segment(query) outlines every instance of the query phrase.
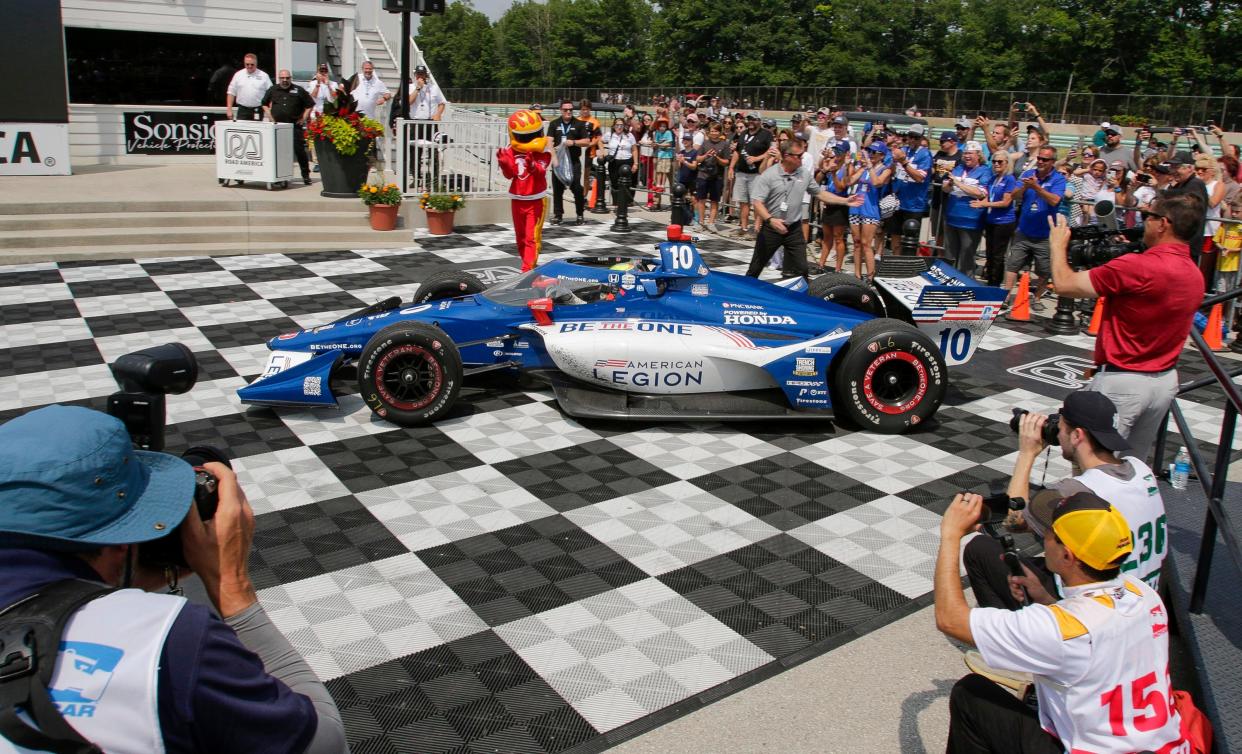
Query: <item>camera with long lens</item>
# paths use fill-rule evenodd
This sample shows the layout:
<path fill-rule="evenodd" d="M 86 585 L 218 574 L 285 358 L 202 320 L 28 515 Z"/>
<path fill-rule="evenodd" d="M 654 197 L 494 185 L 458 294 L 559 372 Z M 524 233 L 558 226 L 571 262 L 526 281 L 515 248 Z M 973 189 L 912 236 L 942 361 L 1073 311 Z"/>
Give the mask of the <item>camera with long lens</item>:
<path fill-rule="evenodd" d="M 108 397 L 107 412 L 123 422 L 136 449 L 163 451 L 165 444 L 166 414 L 166 395 L 187 393 L 195 384 L 198 377 L 198 366 L 192 352 L 182 343 L 167 343 L 126 354 L 118 358 L 110 367 L 114 377 L 121 389 Z M 218 480 L 203 467 L 208 462 L 219 462 L 231 467 L 225 451 L 212 446 L 196 446 L 185 451 L 181 457 L 193 466 L 195 471 L 194 503 L 202 520 L 214 518 L 218 505 Z M 139 549 L 139 562 L 159 568 L 188 567 L 182 550 L 179 526 L 166 536 L 144 543 Z"/>
<path fill-rule="evenodd" d="M 1089 269 L 1100 266 L 1114 259 L 1129 253 L 1138 253 L 1143 251 L 1142 239 L 1143 229 L 1141 225 L 1133 228 L 1118 228 L 1115 203 L 1106 199 L 1095 203 L 1094 208 L 1097 224 L 1071 228 L 1067 262 L 1075 269 Z"/>
<path fill-rule="evenodd" d="M 1051 413 L 1043 426 L 1041 432 L 1042 439 L 1046 445 L 1055 446 L 1059 446 L 1058 429 L 1060 417 L 1058 413 Z M 1011 430 L 1016 434 L 1019 430 L 1019 424 L 1021 417 L 1030 412 L 1027 409 L 1019 408 L 1012 409 L 1013 414 L 1009 424 Z"/>

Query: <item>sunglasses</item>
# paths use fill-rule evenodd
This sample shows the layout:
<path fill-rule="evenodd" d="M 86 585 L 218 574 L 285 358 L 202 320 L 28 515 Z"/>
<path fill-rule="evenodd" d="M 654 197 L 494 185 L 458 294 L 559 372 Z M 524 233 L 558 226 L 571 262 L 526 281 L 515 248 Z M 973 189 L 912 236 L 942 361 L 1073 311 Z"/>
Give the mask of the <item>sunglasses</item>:
<path fill-rule="evenodd" d="M 570 107 L 563 107 L 559 109 L 562 112 L 572 112 L 574 108 Z"/>
<path fill-rule="evenodd" d="M 1036 161 L 1041 163 L 1048 162 L 1054 162 L 1056 158 L 1040 157 L 1036 157 Z"/>
<path fill-rule="evenodd" d="M 1140 214 L 1141 217 L 1144 222 L 1152 218 L 1155 218 L 1167 220 L 1167 216 L 1160 213 L 1148 211 L 1141 211 Z"/>
<path fill-rule="evenodd" d="M 1004 160 L 993 160 L 992 159 L 991 164 L 996 165 L 1004 165 L 1008 163 Z"/>

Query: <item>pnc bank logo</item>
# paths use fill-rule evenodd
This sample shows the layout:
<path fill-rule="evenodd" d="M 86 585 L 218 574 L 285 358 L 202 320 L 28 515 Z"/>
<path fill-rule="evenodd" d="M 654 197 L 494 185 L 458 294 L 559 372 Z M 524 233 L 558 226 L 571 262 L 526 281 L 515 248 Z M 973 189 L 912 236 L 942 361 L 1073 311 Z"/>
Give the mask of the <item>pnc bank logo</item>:
<path fill-rule="evenodd" d="M 262 160 L 262 151 L 257 132 L 228 130 L 225 137 L 225 155 L 227 159 L 248 160 Z"/>

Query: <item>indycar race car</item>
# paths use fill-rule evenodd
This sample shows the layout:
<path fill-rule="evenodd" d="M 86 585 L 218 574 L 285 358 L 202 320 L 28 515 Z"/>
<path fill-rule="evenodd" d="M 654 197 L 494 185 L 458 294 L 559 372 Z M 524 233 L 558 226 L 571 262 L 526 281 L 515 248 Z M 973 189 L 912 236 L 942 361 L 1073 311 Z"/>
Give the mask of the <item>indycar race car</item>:
<path fill-rule="evenodd" d="M 979 285 L 943 261 L 919 257 L 884 257 L 872 287 L 849 275 L 834 273 L 773 283 L 709 269 L 681 226 L 670 226 L 656 256 L 584 257 L 552 261 L 487 289 L 474 276 L 453 268 L 433 273 L 420 286 L 412 303 L 391 298 L 331 323 L 271 338 L 269 363 L 259 377 L 238 392 L 242 403 L 272 406 L 336 406 L 336 396 L 355 388 L 376 415 L 402 426 L 425 424 L 445 416 L 459 399 L 464 377 L 498 370 L 546 377 L 563 411 L 575 417 L 724 420 L 843 417 L 866 429 L 896 434 L 929 419 L 939 407 L 948 385 L 948 366 L 968 362 L 1005 299 L 1003 290 Z"/>

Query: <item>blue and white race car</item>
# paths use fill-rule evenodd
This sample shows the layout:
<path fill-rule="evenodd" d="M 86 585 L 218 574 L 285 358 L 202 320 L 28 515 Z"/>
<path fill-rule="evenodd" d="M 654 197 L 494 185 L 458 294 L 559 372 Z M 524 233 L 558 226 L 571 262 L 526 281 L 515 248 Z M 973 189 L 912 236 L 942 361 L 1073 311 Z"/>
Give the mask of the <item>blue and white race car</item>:
<path fill-rule="evenodd" d="M 691 239 L 672 225 L 656 256 L 588 257 L 552 261 L 489 289 L 468 273 L 450 269 L 429 275 L 411 303 L 392 298 L 322 326 L 276 336 L 267 344 L 272 351 L 264 373 L 238 393 L 242 403 L 272 406 L 336 406 L 336 395 L 356 389 L 375 414 L 403 427 L 424 424 L 446 416 L 459 398 L 465 377 L 498 370 L 546 377 L 564 411 L 575 417 L 726 420 L 842 417 L 866 429 L 896 434 L 929 419 L 939 407 L 949 383 L 947 367 L 967 362 L 1001 308 L 1003 290 L 981 286 L 942 261 L 916 257 L 883 258 L 872 287 L 851 276 L 829 273 L 808 282 L 800 277 L 777 284 L 708 269 Z"/>

